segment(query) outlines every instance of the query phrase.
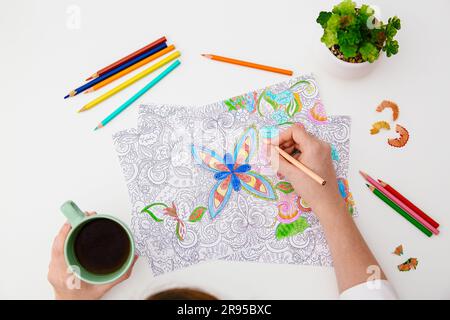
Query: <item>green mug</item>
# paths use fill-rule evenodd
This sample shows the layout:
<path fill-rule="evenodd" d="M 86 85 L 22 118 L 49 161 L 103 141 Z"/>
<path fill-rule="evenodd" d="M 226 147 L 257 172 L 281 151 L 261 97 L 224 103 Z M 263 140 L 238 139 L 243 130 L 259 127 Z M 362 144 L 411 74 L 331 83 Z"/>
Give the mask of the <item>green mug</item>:
<path fill-rule="evenodd" d="M 65 242 L 64 249 L 65 260 L 70 269 L 77 277 L 86 282 L 92 284 L 104 284 L 112 282 L 118 279 L 128 271 L 134 259 L 134 254 L 135 248 L 132 234 L 128 227 L 120 220 L 110 215 L 100 214 L 90 216 L 86 216 L 73 201 L 68 200 L 61 207 L 62 212 L 68 220 L 72 227 Z M 130 247 L 129 254 L 125 262 L 122 266 L 112 273 L 104 274 L 96 274 L 89 271 L 80 264 L 76 255 L 74 245 L 80 230 L 87 223 L 95 219 L 106 219 L 111 220 L 119 224 L 127 234 L 130 242 Z"/>

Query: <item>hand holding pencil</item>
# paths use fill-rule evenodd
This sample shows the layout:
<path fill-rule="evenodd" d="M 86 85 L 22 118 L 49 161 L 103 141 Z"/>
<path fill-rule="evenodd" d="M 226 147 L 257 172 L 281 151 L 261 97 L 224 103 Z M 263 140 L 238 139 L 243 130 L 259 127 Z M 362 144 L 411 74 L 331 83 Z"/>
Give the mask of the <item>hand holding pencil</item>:
<path fill-rule="evenodd" d="M 278 137 L 269 140 L 271 164 L 274 170 L 285 177 L 285 179 L 291 183 L 297 193 L 303 198 L 319 217 L 327 214 L 327 212 L 335 212 L 337 207 L 345 206 L 344 200 L 340 195 L 338 188 L 336 175 L 331 157 L 331 150 L 329 144 L 320 140 L 307 132 L 305 128 L 300 124 L 295 124 L 279 134 Z M 295 165 L 292 160 L 288 160 L 282 153 L 286 153 L 311 171 L 313 175 Z M 281 153 L 276 149 L 280 147 Z"/>

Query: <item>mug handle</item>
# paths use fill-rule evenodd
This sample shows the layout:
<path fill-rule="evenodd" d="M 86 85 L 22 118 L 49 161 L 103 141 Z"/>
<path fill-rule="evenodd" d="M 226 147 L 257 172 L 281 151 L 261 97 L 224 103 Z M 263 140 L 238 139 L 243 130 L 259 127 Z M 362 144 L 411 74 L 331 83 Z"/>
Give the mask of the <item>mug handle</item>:
<path fill-rule="evenodd" d="M 60 208 L 65 217 L 67 218 L 72 227 L 76 226 L 85 219 L 85 214 L 80 209 L 73 201 L 69 200 L 64 203 Z"/>

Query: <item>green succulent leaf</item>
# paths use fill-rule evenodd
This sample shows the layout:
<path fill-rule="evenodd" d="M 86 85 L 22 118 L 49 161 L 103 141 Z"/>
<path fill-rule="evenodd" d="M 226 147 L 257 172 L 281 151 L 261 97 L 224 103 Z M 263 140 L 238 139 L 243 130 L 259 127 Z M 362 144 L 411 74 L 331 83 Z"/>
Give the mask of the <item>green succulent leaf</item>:
<path fill-rule="evenodd" d="M 399 46 L 397 41 L 395 40 L 391 40 L 393 41 L 387 41 L 385 47 L 383 47 L 383 51 L 385 51 L 387 56 L 389 57 L 398 53 Z"/>
<path fill-rule="evenodd" d="M 362 38 L 361 34 L 358 28 L 352 28 L 341 30 L 339 30 L 337 34 L 338 38 L 339 45 L 342 46 L 346 45 L 350 46 L 357 45 L 359 44 Z"/>
<path fill-rule="evenodd" d="M 341 18 L 339 15 L 333 14 L 329 19 L 327 23 L 326 30 L 337 32 L 337 31 L 340 27 L 340 24 Z"/>
<path fill-rule="evenodd" d="M 355 11 L 356 3 L 350 0 L 345 0 L 343 1 L 337 5 L 335 5 L 332 11 L 334 13 L 342 16 L 343 15 L 355 14 Z"/>
<path fill-rule="evenodd" d="M 318 19 L 317 17 L 316 22 L 320 24 L 323 28 L 325 28 L 328 21 L 332 14 L 331 12 L 321 11 L 319 14 Z"/>
<path fill-rule="evenodd" d="M 327 47 L 331 47 L 336 44 L 338 43 L 337 33 L 335 31 L 325 30 L 323 35 L 321 39 L 321 43 L 322 41 Z"/>
<path fill-rule="evenodd" d="M 340 48 L 340 50 L 346 59 L 347 58 L 355 57 L 357 53 L 358 47 L 359 46 L 353 45 L 340 45 L 339 50 Z"/>
<path fill-rule="evenodd" d="M 375 13 L 374 9 L 373 9 L 368 5 L 365 4 L 360 7 L 359 14 L 362 18 L 368 18 L 374 14 Z"/>
<path fill-rule="evenodd" d="M 396 30 L 400 30 L 401 28 L 401 23 L 400 19 L 396 16 L 393 17 L 388 19 L 388 25 L 392 25 Z"/>
<path fill-rule="evenodd" d="M 359 52 L 364 60 L 369 62 L 371 63 L 378 59 L 379 53 L 379 49 L 374 45 L 371 43 L 367 42 L 363 44 L 359 50 Z"/>

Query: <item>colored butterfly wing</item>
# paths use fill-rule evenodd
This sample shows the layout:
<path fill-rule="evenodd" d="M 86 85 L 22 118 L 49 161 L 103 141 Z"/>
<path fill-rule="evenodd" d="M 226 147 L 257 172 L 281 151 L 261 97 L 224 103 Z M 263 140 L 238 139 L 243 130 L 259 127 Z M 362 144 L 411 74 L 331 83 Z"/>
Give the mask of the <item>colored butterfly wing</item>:
<path fill-rule="evenodd" d="M 255 127 L 250 127 L 244 131 L 244 132 L 238 140 L 234 150 L 234 154 L 235 164 L 236 167 L 241 164 L 248 163 L 255 153 L 257 146 L 257 133 Z"/>
<path fill-rule="evenodd" d="M 274 188 L 267 178 L 253 171 L 249 171 L 245 173 L 237 173 L 236 175 L 240 180 L 243 188 L 255 196 L 261 198 L 271 200 L 276 200 L 277 198 Z"/>
<path fill-rule="evenodd" d="M 202 146 L 198 146 L 192 145 L 191 148 L 191 152 L 193 156 L 195 163 L 208 170 L 215 173 L 222 171 L 228 171 L 227 167 L 223 163 L 223 159 L 214 151 Z"/>
<path fill-rule="evenodd" d="M 229 200 L 231 195 L 232 190 L 231 183 L 231 174 L 224 179 L 216 183 L 210 192 L 208 203 L 208 210 L 210 215 L 212 219 L 216 217 L 223 209 Z"/>

